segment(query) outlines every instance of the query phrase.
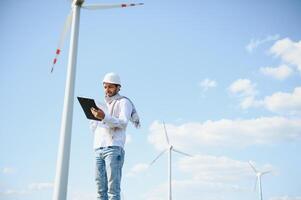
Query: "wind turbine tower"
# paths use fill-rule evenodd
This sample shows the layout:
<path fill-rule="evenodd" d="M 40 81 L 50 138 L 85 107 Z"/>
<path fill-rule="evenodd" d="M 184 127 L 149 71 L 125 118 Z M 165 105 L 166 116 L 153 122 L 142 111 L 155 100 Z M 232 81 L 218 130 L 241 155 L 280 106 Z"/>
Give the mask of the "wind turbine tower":
<path fill-rule="evenodd" d="M 172 200 L 172 151 L 180 154 L 185 156 L 192 157 L 192 156 L 188 154 L 178 150 L 174 148 L 172 144 L 170 144 L 170 143 L 166 128 L 164 121 L 163 124 L 164 130 L 166 142 L 168 146 L 149 164 L 152 165 L 167 151 L 168 153 L 168 164 L 167 162 L 168 170 L 168 200 Z"/>
<path fill-rule="evenodd" d="M 258 183 L 258 188 L 259 200 L 263 200 L 262 189 L 261 178 L 263 175 L 271 172 L 271 170 L 260 172 L 262 171 L 258 171 L 252 163 L 253 162 L 249 161 L 249 164 L 255 173 L 256 175 L 256 181 L 254 187 L 254 191 L 256 188 Z"/>

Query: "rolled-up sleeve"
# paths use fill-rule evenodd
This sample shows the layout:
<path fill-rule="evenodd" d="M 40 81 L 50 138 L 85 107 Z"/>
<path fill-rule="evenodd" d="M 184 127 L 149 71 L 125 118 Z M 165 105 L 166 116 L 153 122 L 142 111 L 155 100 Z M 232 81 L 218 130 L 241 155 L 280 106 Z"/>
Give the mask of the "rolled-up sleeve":
<path fill-rule="evenodd" d="M 105 118 L 104 116 L 103 122 L 111 128 L 126 128 L 127 124 L 130 119 L 132 111 L 132 105 L 126 98 L 120 100 L 120 105 L 119 103 L 120 108 L 120 112 L 118 117 L 111 116 L 110 114 L 106 113 L 105 114 Z"/>

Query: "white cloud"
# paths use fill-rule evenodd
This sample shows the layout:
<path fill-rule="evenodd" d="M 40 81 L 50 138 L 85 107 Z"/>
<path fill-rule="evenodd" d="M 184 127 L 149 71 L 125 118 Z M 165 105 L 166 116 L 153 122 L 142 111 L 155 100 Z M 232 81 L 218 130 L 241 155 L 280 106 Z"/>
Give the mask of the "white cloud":
<path fill-rule="evenodd" d="M 20 190 L 13 189 L 9 189 L 4 191 L 0 191 L 0 200 L 1 198 L 1 197 L 8 198 L 13 196 L 16 197 L 20 197 L 21 199 L 26 195 L 27 197 L 34 194 L 36 192 L 47 190 L 49 190 L 53 188 L 53 184 L 52 183 L 48 183 L 44 182 L 46 183 L 32 183 L 28 185 L 26 189 L 18 189 Z M 96 199 L 96 192 L 91 192 L 75 191 L 70 191 L 70 194 L 68 195 L 71 200 L 92 200 Z"/>
<path fill-rule="evenodd" d="M 253 97 L 247 97 L 243 98 L 240 105 L 244 109 L 252 107 L 263 107 L 272 112 L 288 115 L 297 115 L 301 114 L 301 87 L 296 87 L 293 91 L 292 93 L 281 92 L 277 92 L 269 96 L 267 96 L 260 100 L 258 98 L 257 100 Z"/>
<path fill-rule="evenodd" d="M 268 200 L 301 200 L 301 197 L 300 196 L 298 197 L 282 196 L 280 197 L 273 197 Z"/>
<path fill-rule="evenodd" d="M 53 183 L 47 182 L 44 182 L 40 183 L 33 183 L 29 184 L 28 189 L 32 191 L 37 191 L 51 189 L 53 188 Z"/>
<path fill-rule="evenodd" d="M 278 67 L 264 67 L 260 68 L 260 72 L 264 74 L 265 75 L 272 77 L 279 80 L 284 80 L 290 76 L 292 74 L 293 70 L 289 67 L 286 65 L 282 65 Z"/>
<path fill-rule="evenodd" d="M 193 179 L 198 180 L 218 182 L 233 182 L 247 178 L 253 176 L 253 172 L 248 163 L 249 162 L 244 162 L 236 160 L 231 159 L 227 157 L 219 157 L 207 155 L 198 155 L 193 157 L 185 158 L 180 159 L 179 164 L 179 168 L 184 172 L 192 174 Z"/>
<path fill-rule="evenodd" d="M 209 182 L 198 180 L 172 180 L 172 196 L 176 198 L 173 199 L 187 199 L 188 195 L 190 200 L 200 200 L 200 196 L 203 199 L 210 200 L 233 199 L 239 199 L 250 200 L 254 199 L 253 191 L 247 186 L 241 186 L 237 184 L 226 184 L 219 182 Z M 167 199 L 168 185 L 167 183 L 161 183 L 153 188 L 144 195 L 141 199 L 152 200 L 163 200 Z"/>
<path fill-rule="evenodd" d="M 301 87 L 296 87 L 292 93 L 288 93 L 280 92 L 275 93 L 270 96 L 265 97 L 263 101 L 264 103 L 264 105 L 268 110 L 279 113 L 296 114 L 300 114 L 301 112 Z"/>
<path fill-rule="evenodd" d="M 265 75 L 275 78 L 279 80 L 284 80 L 290 76 L 293 72 L 293 70 L 290 66 L 296 66 L 299 71 L 301 72 L 301 41 L 297 42 L 292 41 L 290 38 L 285 38 L 279 40 L 275 42 L 271 48 L 269 49 L 269 53 L 275 56 L 281 58 L 282 62 L 279 67 L 261 67 L 259 71 Z"/>
<path fill-rule="evenodd" d="M 238 79 L 231 84 L 228 89 L 229 90 L 231 94 L 236 95 L 240 98 L 240 107 L 244 109 L 246 109 L 250 107 L 255 107 L 260 106 L 260 102 L 259 102 L 254 99 L 258 92 L 256 89 L 256 84 L 252 83 L 249 79 Z"/>
<path fill-rule="evenodd" d="M 203 181 L 209 183 L 221 183 L 226 186 L 229 186 L 241 183 L 242 186 L 244 182 L 254 181 L 256 179 L 256 175 L 253 170 L 249 165 L 248 161 L 235 160 L 231 158 L 223 156 L 202 155 L 198 155 L 193 157 L 187 157 L 181 158 L 178 164 L 179 168 L 183 173 L 187 173 L 192 176 L 192 180 Z M 272 165 L 266 164 L 259 166 L 253 162 L 253 163 L 258 171 L 270 171 L 274 174 L 276 174 L 276 171 Z M 244 187 L 237 187 L 236 189 L 240 190 L 244 188 Z M 248 188 L 251 189 L 251 187 Z"/>
<path fill-rule="evenodd" d="M 175 179 L 172 182 L 172 189 L 174 197 L 178 199 L 185 199 L 189 194 L 189 199 L 194 200 L 199 200 L 200 196 L 204 199 L 208 200 L 233 199 L 239 199 L 252 200 L 257 195 L 253 190 L 253 186 L 256 176 L 251 167 L 249 166 L 248 161 L 241 161 L 222 156 L 199 155 L 192 157 L 185 157 L 179 160 L 177 165 L 182 174 L 190 175 L 190 179 L 179 180 Z M 152 189 L 145 195 L 143 199 L 152 200 L 163 200 L 167 198 L 168 185 L 166 182 L 160 184 Z M 269 164 L 260 165 L 256 164 L 256 168 L 260 171 L 270 170 L 274 170 L 274 167 Z"/>
<path fill-rule="evenodd" d="M 16 170 L 14 168 L 10 167 L 5 167 L 2 169 L 2 173 L 5 174 L 14 174 Z"/>
<path fill-rule="evenodd" d="M 262 144 L 270 144 L 285 141 L 293 141 L 297 139 L 301 139 L 301 119 L 291 119 L 283 117 L 262 117 L 258 118 L 245 120 L 239 119 L 235 120 L 223 119 L 216 121 L 211 121 L 209 120 L 202 123 L 195 122 L 187 123 L 180 125 L 166 124 L 167 131 L 169 135 L 170 142 L 177 148 L 187 151 L 194 149 L 199 149 L 199 146 L 239 147 Z M 164 132 L 161 125 L 158 121 L 154 121 L 149 128 L 150 134 L 149 132 L 148 141 L 158 150 L 164 150 L 167 146 L 165 139 Z"/>
<path fill-rule="evenodd" d="M 87 192 L 78 191 L 74 192 L 71 192 L 70 197 L 71 200 L 92 200 L 96 199 L 96 192 Z"/>
<path fill-rule="evenodd" d="M 32 183 L 27 186 L 27 188 L 23 189 L 8 189 L 4 191 L 0 191 L 0 197 L 2 196 L 6 197 L 10 196 L 14 196 L 23 197 L 25 195 L 30 195 L 36 192 L 44 190 L 48 190 L 53 188 L 53 183 L 48 182 L 45 182 L 41 183 Z"/>
<path fill-rule="evenodd" d="M 230 85 L 229 90 L 232 94 L 238 94 L 242 96 L 253 96 L 257 93 L 255 88 L 256 86 L 256 85 L 252 83 L 249 79 L 239 79 L 235 81 Z"/>
<path fill-rule="evenodd" d="M 265 38 L 263 39 L 252 39 L 246 47 L 246 50 L 251 53 L 252 53 L 254 49 L 255 49 L 261 45 L 268 42 L 277 40 L 279 37 L 279 35 L 270 35 Z"/>
<path fill-rule="evenodd" d="M 143 195 L 142 199 L 149 200 L 163 200 L 167 199 L 167 189 L 168 185 L 166 184 L 161 184 L 157 186 L 156 187 L 151 189 L 150 191 Z"/>
<path fill-rule="evenodd" d="M 217 86 L 217 82 L 214 80 L 212 80 L 207 78 L 203 80 L 199 83 L 199 85 L 203 90 L 204 92 L 211 88 L 213 88 Z"/>
<path fill-rule="evenodd" d="M 127 174 L 126 176 L 128 177 L 133 176 L 137 174 L 145 172 L 149 167 L 149 165 L 144 163 L 139 163 L 135 165 L 134 165 Z"/>
<path fill-rule="evenodd" d="M 297 42 L 295 42 L 288 38 L 284 38 L 275 42 L 275 43 L 270 49 L 270 53 L 271 53 L 276 56 L 281 58 L 282 60 L 283 61 L 289 64 L 297 66 L 298 69 L 301 73 L 301 41 Z"/>
<path fill-rule="evenodd" d="M 243 109 L 247 109 L 251 107 L 258 107 L 262 106 L 263 103 L 261 101 L 257 100 L 256 100 L 254 96 L 248 96 L 250 97 L 246 97 L 242 99 L 240 103 L 240 107 Z"/>
<path fill-rule="evenodd" d="M 263 107 L 269 111 L 281 114 L 290 115 L 296 115 L 301 114 L 301 87 L 295 87 L 292 93 L 282 92 L 277 92 L 269 96 L 267 96 L 262 99 L 256 99 L 257 90 L 255 89 L 255 85 L 250 80 L 246 79 L 239 79 L 230 85 L 229 90 L 231 93 L 237 95 L 240 99 L 240 107 L 243 109 L 247 109 L 251 107 Z"/>
<path fill-rule="evenodd" d="M 30 194 L 28 190 L 19 190 L 7 189 L 9 190 L 1 191 L 0 192 L 0 197 L 3 196 L 22 196 Z"/>

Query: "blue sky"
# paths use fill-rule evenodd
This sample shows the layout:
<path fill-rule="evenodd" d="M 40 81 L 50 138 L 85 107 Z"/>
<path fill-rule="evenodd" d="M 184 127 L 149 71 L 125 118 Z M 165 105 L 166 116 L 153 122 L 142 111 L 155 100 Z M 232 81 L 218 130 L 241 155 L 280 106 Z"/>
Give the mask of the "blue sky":
<path fill-rule="evenodd" d="M 105 73 L 113 71 L 120 75 L 123 83 L 121 93 L 133 100 L 142 119 L 142 128 L 138 130 L 129 125 L 122 187 L 124 200 L 156 200 L 167 199 L 167 155 L 162 156 L 151 168 L 147 166 L 165 146 L 162 123 L 164 119 L 172 143 L 179 149 L 195 156 L 190 158 L 173 155 L 173 199 L 241 200 L 257 199 L 257 194 L 254 190 L 255 175 L 248 164 L 249 159 L 260 170 L 273 170 L 262 177 L 264 200 L 301 200 L 300 150 L 301 126 L 301 59 L 300 14 L 301 2 L 297 0 L 237 1 L 168 1 L 146 0 L 144 6 L 133 8 L 91 11 L 82 9 L 81 14 L 75 96 L 87 96 L 103 101 L 103 94 L 101 81 Z M 30 200 L 51 199 L 54 179 L 64 94 L 69 42 L 67 39 L 54 72 L 50 74 L 51 65 L 62 27 L 70 9 L 70 2 L 62 0 L 43 1 L 33 0 L 24 1 L 4 0 L 0 9 L 1 36 L 0 41 L 0 89 L 1 93 L 0 106 L 1 111 L 0 142 L 0 200 Z M 68 200 L 95 200 L 94 168 L 92 143 L 93 139 L 88 127 L 88 122 L 75 100 L 69 178 Z M 85 3 L 103 3 L 103 1 L 89 0 Z M 117 3 L 111 0 L 104 3 Z"/>

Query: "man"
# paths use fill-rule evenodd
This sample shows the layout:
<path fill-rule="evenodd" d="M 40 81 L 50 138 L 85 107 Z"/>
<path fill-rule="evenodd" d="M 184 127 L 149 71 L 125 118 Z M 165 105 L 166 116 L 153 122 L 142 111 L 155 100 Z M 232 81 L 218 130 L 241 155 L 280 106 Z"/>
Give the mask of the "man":
<path fill-rule="evenodd" d="M 134 124 L 136 128 L 140 127 L 140 121 L 134 105 L 128 98 L 120 95 L 119 93 L 121 86 L 120 77 L 114 73 L 107 73 L 103 80 L 103 86 L 105 94 L 105 99 L 107 110 L 98 108 L 91 108 L 92 114 L 102 121 L 95 121 L 91 120 L 90 127 L 94 135 L 94 145 L 96 161 L 96 170 L 97 198 L 99 200 L 120 200 L 120 187 L 122 171 L 122 167 L 124 162 L 124 146 L 126 138 L 126 128 L 129 121 L 130 121 Z"/>

